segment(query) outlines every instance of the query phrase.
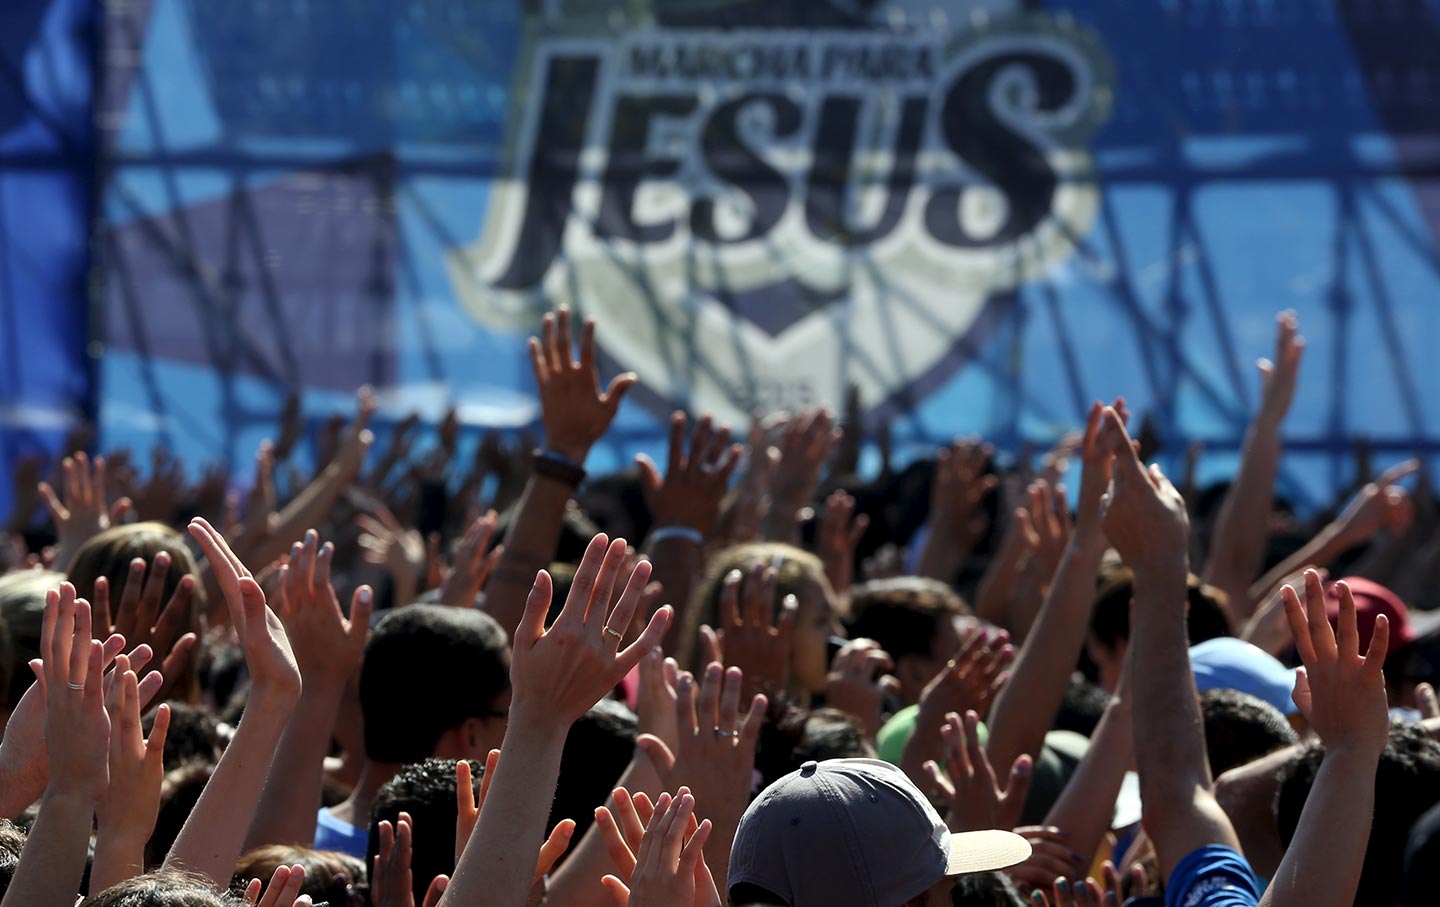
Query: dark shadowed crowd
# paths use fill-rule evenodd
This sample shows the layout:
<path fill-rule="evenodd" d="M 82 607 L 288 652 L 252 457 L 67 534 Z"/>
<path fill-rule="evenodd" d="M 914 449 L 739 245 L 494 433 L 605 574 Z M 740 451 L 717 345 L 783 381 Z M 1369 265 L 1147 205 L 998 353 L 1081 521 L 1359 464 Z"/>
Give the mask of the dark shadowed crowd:
<path fill-rule="evenodd" d="M 529 342 L 543 436 L 474 438 L 457 420 L 380 422 L 368 388 L 350 418 L 307 422 L 293 399 L 240 485 L 220 466 L 192 476 L 163 449 L 147 465 L 74 437 L 61 458 L 23 457 L 14 473 L 14 509 L 0 543 L 0 884 L 4 907 L 436 907 L 987 907 L 1436 905 L 1440 841 L 1440 610 L 1440 504 L 1417 460 L 1374 473 L 1362 447 L 1352 484 L 1329 510 L 1301 513 L 1276 493 L 1285 417 L 1300 378 L 1303 345 L 1293 313 L 1278 317 L 1275 356 L 1260 363 L 1260 403 L 1229 481 L 1196 487 L 1198 449 L 1176 455 L 1131 417 L 1123 398 L 1093 404 L 1049 451 L 997 451 L 980 439 L 960 439 L 907 464 L 896 461 L 884 425 L 867 425 L 854 393 L 839 416 L 823 408 L 756 414 L 748 427 L 676 412 L 666 459 L 595 477 L 585 467 L 637 378 L 599 379 L 593 330 L 560 309 Z M 1151 460 L 1185 463 L 1172 481 Z"/>

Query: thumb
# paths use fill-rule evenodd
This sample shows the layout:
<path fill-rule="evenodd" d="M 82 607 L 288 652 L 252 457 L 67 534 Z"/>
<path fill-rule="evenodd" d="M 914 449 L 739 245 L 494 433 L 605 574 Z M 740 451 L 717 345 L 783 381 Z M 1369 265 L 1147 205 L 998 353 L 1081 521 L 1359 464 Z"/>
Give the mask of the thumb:
<path fill-rule="evenodd" d="M 350 616 L 350 636 L 354 638 L 358 637 L 362 642 L 367 637 L 372 610 L 373 598 L 373 589 L 367 585 L 361 585 L 353 595 Z"/>
<path fill-rule="evenodd" d="M 641 734 L 636 741 L 636 746 L 663 778 L 674 769 L 676 758 L 664 741 L 651 734 Z"/>
<path fill-rule="evenodd" d="M 433 879 L 426 892 L 423 899 L 423 907 L 437 907 L 441 898 L 448 886 L 449 882 L 449 877 L 444 875 L 439 875 Z"/>
<path fill-rule="evenodd" d="M 109 515 L 112 526 L 122 523 L 133 507 L 133 501 L 128 497 L 123 497 L 118 499 L 112 504 Z"/>
<path fill-rule="evenodd" d="M 660 489 L 662 484 L 662 478 L 656 465 L 648 456 L 642 453 L 636 455 L 635 462 L 641 474 L 641 478 L 645 492 L 649 494 L 657 493 Z"/>
<path fill-rule="evenodd" d="M 602 878 L 602 883 L 611 896 L 616 907 L 628 907 L 630 890 L 619 878 L 613 875 L 607 875 Z"/>
<path fill-rule="evenodd" d="M 240 577 L 238 586 L 241 595 L 243 612 L 243 625 L 247 628 L 254 628 L 263 627 L 265 623 L 266 599 L 264 592 L 255 580 L 251 577 Z"/>
<path fill-rule="evenodd" d="M 1011 769 L 1007 787 L 1005 793 L 1006 801 L 1022 805 L 1026 799 L 1034 775 L 1032 758 L 1028 755 L 1022 755 L 1016 759 Z"/>

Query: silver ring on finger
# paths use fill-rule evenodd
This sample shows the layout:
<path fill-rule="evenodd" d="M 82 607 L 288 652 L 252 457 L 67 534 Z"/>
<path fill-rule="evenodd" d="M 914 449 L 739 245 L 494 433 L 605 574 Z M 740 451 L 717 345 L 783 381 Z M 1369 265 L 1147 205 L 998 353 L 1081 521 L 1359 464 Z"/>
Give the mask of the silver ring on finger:
<path fill-rule="evenodd" d="M 713 729 L 716 736 L 727 738 L 738 738 L 740 735 L 740 731 L 736 730 L 725 731 L 717 725 Z"/>
<path fill-rule="evenodd" d="M 71 681 L 66 683 L 70 690 L 80 691 L 84 691 L 87 686 L 83 683 L 78 683 Z"/>
<path fill-rule="evenodd" d="M 603 629 L 605 633 L 613 637 L 618 641 L 623 641 L 623 634 L 616 630 L 606 625 Z"/>

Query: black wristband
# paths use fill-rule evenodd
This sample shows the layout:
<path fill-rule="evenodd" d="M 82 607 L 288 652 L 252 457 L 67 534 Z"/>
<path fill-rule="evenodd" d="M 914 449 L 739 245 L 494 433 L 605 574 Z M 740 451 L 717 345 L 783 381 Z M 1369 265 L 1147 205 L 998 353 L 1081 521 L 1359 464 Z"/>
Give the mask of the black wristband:
<path fill-rule="evenodd" d="M 532 470 L 536 475 L 557 480 L 573 488 L 577 488 L 583 481 L 587 475 L 586 470 L 570 461 L 551 455 L 544 451 L 538 450 L 532 454 Z"/>

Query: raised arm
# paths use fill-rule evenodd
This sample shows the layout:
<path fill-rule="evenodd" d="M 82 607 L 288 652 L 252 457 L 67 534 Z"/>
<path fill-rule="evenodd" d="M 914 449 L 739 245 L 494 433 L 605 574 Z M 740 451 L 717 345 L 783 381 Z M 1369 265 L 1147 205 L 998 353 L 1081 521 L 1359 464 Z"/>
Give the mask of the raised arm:
<path fill-rule="evenodd" d="M 930 502 L 929 531 L 918 557 L 916 574 L 950 584 L 954 582 L 966 556 L 985 530 L 984 501 L 997 487 L 998 479 L 986 473 L 986 467 L 994 452 L 988 445 L 957 440 L 948 447 L 943 447 L 937 452 Z"/>
<path fill-rule="evenodd" d="M 1066 835 L 1067 846 L 1088 861 L 1096 854 L 1111 827 L 1117 798 L 1133 758 L 1133 730 L 1130 671 L 1127 662 L 1119 684 L 1092 736 L 1084 757 L 1045 818 L 1044 825 L 1060 828 Z"/>
<path fill-rule="evenodd" d="M 1298 319 L 1292 310 L 1278 315 L 1275 360 L 1261 360 L 1262 402 L 1246 435 L 1243 454 L 1238 471 L 1227 492 L 1216 521 L 1202 580 L 1227 592 L 1236 624 L 1243 623 L 1255 608 L 1248 591 L 1263 568 L 1274 486 L 1281 449 L 1280 427 L 1293 399 L 1304 341 L 1298 334 Z"/>
<path fill-rule="evenodd" d="M 165 860 L 165 864 L 205 877 L 221 887 L 227 885 L 260 801 L 266 776 L 283 730 L 301 694 L 301 675 L 282 623 L 266 603 L 264 592 L 218 531 L 202 518 L 196 518 L 188 528 L 205 554 L 224 598 L 243 650 L 251 678 L 251 689 L 243 719 Z"/>
<path fill-rule="evenodd" d="M 318 534 L 312 530 L 293 546 L 288 563 L 281 568 L 277 608 L 303 681 L 300 697 L 280 739 L 255 815 L 245 841 L 245 851 L 266 844 L 299 844 L 307 847 L 314 841 L 317 815 L 321 806 L 324 765 L 347 685 L 359 669 L 367 637 L 373 594 L 368 585 L 359 587 L 352 598 L 350 619 L 345 617 L 330 578 L 334 547 L 330 542 L 320 545 Z"/>
<path fill-rule="evenodd" d="M 163 757 L 170 716 L 169 706 L 163 703 L 158 707 L 149 738 L 145 737 L 141 723 L 141 700 L 139 680 L 127 656 L 117 657 L 106 703 L 111 729 L 109 755 L 109 782 L 105 796 L 97 806 L 97 835 L 90 877 L 90 891 L 98 892 L 145 872 L 144 853 L 158 816 L 164 770 Z"/>
<path fill-rule="evenodd" d="M 1413 517 L 1413 507 L 1407 491 L 1398 485 L 1401 480 L 1420 469 L 1419 461 L 1411 459 L 1392 467 L 1373 482 L 1365 484 L 1336 519 L 1325 527 L 1303 547 L 1272 569 L 1251 587 L 1249 597 L 1252 602 L 1262 602 L 1288 577 L 1309 567 L 1326 567 L 1350 548 L 1366 543 L 1382 531 L 1399 532 L 1407 528 Z"/>
<path fill-rule="evenodd" d="M 1182 859 L 1202 847 L 1218 844 L 1239 850 L 1235 832 L 1214 798 L 1197 693 L 1189 662 L 1185 612 L 1188 569 L 1188 519 L 1182 497 L 1156 466 L 1146 470 L 1135 453 L 1118 413 L 1105 409 L 1102 441 L 1114 454 L 1113 485 L 1104 505 L 1103 527 L 1107 537 L 1134 573 L 1130 665 L 1135 677 L 1144 679 L 1134 687 L 1134 740 L 1142 793 L 1144 825 L 1156 849 L 1162 874 L 1167 880 Z"/>
<path fill-rule="evenodd" d="M 339 497 L 358 475 L 373 441 L 373 436 L 366 426 L 376 410 L 376 403 L 369 388 L 362 388 L 357 396 L 357 412 L 341 439 L 334 457 L 314 479 L 277 514 L 267 520 L 249 523 L 253 530 L 236 539 L 235 547 L 242 561 L 264 566 L 284 554 L 293 540 L 301 537 L 309 526 L 323 526 Z"/>
<path fill-rule="evenodd" d="M 76 599 L 74 587 L 64 582 L 59 591 L 48 592 L 42 621 L 41 661 L 30 662 L 46 704 L 45 734 L 49 744 L 49 779 L 39 811 L 3 900 L 4 907 L 56 907 L 74 902 L 85 867 L 87 846 L 97 801 L 105 794 L 108 782 L 107 752 L 110 728 L 102 691 L 103 645 L 91 639 L 90 604 Z"/>
<path fill-rule="evenodd" d="M 618 683 L 661 640 L 673 615 L 669 606 L 658 609 L 637 641 L 622 650 L 620 627 L 628 627 L 650 574 L 649 562 L 637 563 L 613 611 L 606 612 L 627 553 L 624 540 L 609 541 L 603 533 L 591 540 L 561 612 L 547 631 L 544 626 L 552 595 L 551 577 L 540 570 L 513 637 L 512 705 L 501 757 L 482 812 L 441 903 L 445 905 L 477 904 L 522 907 L 533 882 L 535 849 L 542 840 L 558 774 L 563 745 L 571 724 Z"/>
<path fill-rule="evenodd" d="M 710 415 L 699 418 L 687 449 L 685 434 L 688 420 L 679 410 L 671 416 L 668 461 L 663 479 L 657 467 L 646 457 L 637 458 L 654 522 L 643 549 L 655 564 L 652 579 L 662 584 L 665 596 L 678 611 L 666 643 L 669 650 L 685 663 L 694 644 L 693 620 L 688 617 L 692 586 L 702 567 L 702 546 L 714 530 L 721 503 L 740 458 L 741 446 L 730 444 L 729 426 L 714 427 Z"/>
<path fill-rule="evenodd" d="M 1362 871 L 1374 804 L 1374 781 L 1380 757 L 1389 737 L 1389 720 L 1383 667 L 1388 647 L 1389 627 L 1385 615 L 1378 616 L 1367 653 L 1360 655 L 1354 600 L 1347 585 L 1338 583 L 1340 606 L 1337 637 L 1327 620 L 1325 599 L 1319 576 L 1313 571 L 1306 574 L 1304 604 L 1291 587 L 1285 590 L 1287 614 L 1304 667 L 1298 670 L 1293 700 L 1327 749 L 1289 848 L 1261 903 L 1269 907 L 1340 907 L 1354 903 Z"/>
<path fill-rule="evenodd" d="M 1085 638 L 1095 597 L 1095 578 L 1107 545 L 1100 523 L 1101 499 L 1110 480 L 1112 452 L 1100 443 L 1102 405 L 1096 403 L 1089 414 L 1083 448 L 1084 470 L 1073 530 L 1039 615 L 1021 647 L 1008 684 L 1000 691 L 990 714 L 987 752 L 994 765 L 1009 766 L 1022 754 L 1036 755 L 1054 719 Z"/>
<path fill-rule="evenodd" d="M 583 477 L 583 465 L 590 450 L 611 424 L 623 397 L 638 381 L 633 373 L 618 375 L 602 392 L 595 360 L 594 320 L 586 320 L 580 342 L 578 361 L 572 352 L 571 313 L 564 306 L 555 314 L 545 315 L 540 338 L 530 338 L 529 349 L 539 397 L 546 447 L 540 452 L 506 532 L 504 550 L 487 586 L 485 610 L 512 635 L 523 615 L 535 575 L 553 560 L 562 527 L 565 509 L 575 487 Z"/>

